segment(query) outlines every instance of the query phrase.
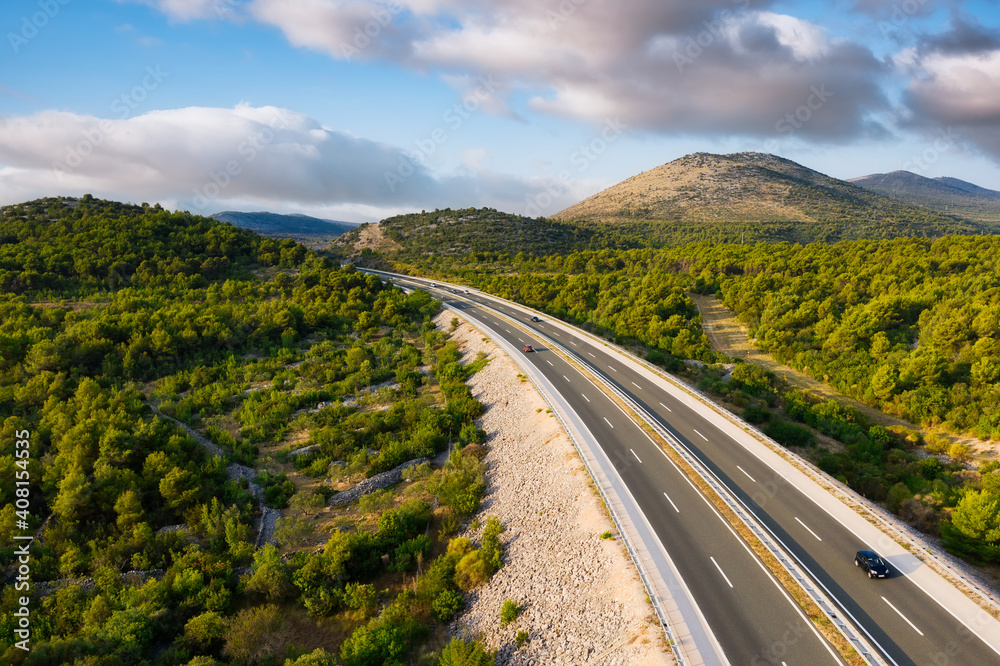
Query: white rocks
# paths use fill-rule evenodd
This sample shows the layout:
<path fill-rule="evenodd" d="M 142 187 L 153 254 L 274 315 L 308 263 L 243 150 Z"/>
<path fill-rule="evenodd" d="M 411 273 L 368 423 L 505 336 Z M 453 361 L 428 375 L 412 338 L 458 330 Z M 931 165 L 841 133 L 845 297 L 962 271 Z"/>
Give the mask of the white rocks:
<path fill-rule="evenodd" d="M 479 636 L 492 649 L 498 650 L 497 664 L 586 663 L 619 664 L 667 664 L 674 663 L 658 621 L 632 563 L 619 541 L 599 539 L 604 531 L 617 532 L 591 485 L 587 472 L 557 420 L 545 413 L 547 406 L 532 385 L 516 376 L 521 370 L 492 343 L 483 343 L 483 334 L 464 323 L 452 335 L 469 358 L 484 350 L 493 360 L 469 381 L 474 395 L 487 407 L 479 425 L 488 433 L 487 492 L 478 518 L 482 526 L 488 516 L 497 516 L 507 530 L 500 537 L 506 548 L 503 566 L 489 582 L 469 595 L 466 609 L 450 627 L 455 634 Z M 513 599 L 524 607 L 520 616 L 506 627 L 500 624 L 499 611 L 505 599 Z M 435 320 L 445 330 L 455 312 L 443 311 Z M 514 640 L 518 630 L 527 632 L 530 640 L 518 649 Z"/>

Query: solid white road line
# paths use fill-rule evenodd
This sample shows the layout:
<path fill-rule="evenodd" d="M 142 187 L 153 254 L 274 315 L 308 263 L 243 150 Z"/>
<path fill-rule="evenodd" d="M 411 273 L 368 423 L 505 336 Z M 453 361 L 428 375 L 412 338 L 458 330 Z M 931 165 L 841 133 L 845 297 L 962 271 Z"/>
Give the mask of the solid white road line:
<path fill-rule="evenodd" d="M 795 517 L 795 520 L 819 541 L 823 540 L 811 529 L 797 517 Z"/>
<path fill-rule="evenodd" d="M 679 510 L 670 497 L 664 492 L 663 494 L 664 496 L 675 510 L 679 514 Z"/>
<path fill-rule="evenodd" d="M 642 463 L 641 459 L 640 459 L 633 449 L 630 448 L 630 450 L 634 456 L 640 464 Z"/>
<path fill-rule="evenodd" d="M 728 584 L 730 588 L 734 588 L 732 584 L 726 575 L 713 557 L 710 557 L 710 559 L 715 566 Z"/>
<path fill-rule="evenodd" d="M 920 635 L 923 636 L 924 634 L 904 615 L 890 602 L 883 596 L 881 597 L 886 603 Z"/>
<path fill-rule="evenodd" d="M 667 409 L 668 412 L 672 412 L 672 409 L 668 407 L 661 402 L 659 404 L 666 409 Z"/>
<path fill-rule="evenodd" d="M 591 402 L 587 397 L 586 395 L 581 393 L 581 395 L 586 399 L 588 403 Z"/>
<path fill-rule="evenodd" d="M 696 429 L 694 429 L 692 430 L 706 441 L 709 441 L 707 437 L 706 437 Z"/>
<path fill-rule="evenodd" d="M 752 482 L 756 483 L 756 481 L 749 473 L 744 470 L 741 466 L 737 465 L 737 469 L 738 469 L 749 478 Z"/>
<path fill-rule="evenodd" d="M 609 420 L 605 417 L 604 418 L 604 419 L 608 425 L 614 428 L 613 424 L 611 424 Z"/>

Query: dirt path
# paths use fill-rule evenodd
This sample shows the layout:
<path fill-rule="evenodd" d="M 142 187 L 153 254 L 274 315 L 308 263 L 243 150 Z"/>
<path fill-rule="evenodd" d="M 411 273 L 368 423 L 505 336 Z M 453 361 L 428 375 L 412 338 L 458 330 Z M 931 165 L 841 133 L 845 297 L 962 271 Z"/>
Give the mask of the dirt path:
<path fill-rule="evenodd" d="M 710 339 L 713 350 L 757 364 L 782 377 L 790 384 L 798 388 L 809 391 L 826 399 L 833 399 L 851 406 L 864 414 L 871 423 L 886 426 L 903 426 L 928 435 L 931 431 L 902 419 L 889 415 L 842 394 L 834 388 L 795 369 L 780 363 L 751 343 L 747 330 L 739 321 L 735 314 L 713 295 L 709 296 L 689 293 L 702 315 L 703 329 Z M 958 441 L 953 435 L 950 439 Z M 940 436 L 944 433 L 934 433 Z"/>

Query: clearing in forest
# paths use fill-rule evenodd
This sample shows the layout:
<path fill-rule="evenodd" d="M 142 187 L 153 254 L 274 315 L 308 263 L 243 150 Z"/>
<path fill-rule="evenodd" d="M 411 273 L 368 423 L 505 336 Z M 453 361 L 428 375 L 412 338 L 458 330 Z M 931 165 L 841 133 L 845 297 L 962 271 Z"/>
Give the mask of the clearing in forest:
<path fill-rule="evenodd" d="M 953 442 L 963 442 L 978 452 L 983 452 L 991 448 L 975 438 L 958 437 L 938 430 L 933 431 L 885 413 L 844 395 L 831 386 L 804 373 L 781 363 L 755 346 L 750 340 L 747 330 L 734 313 L 714 295 L 689 294 L 702 316 L 702 327 L 711 342 L 712 349 L 758 365 L 776 374 L 793 386 L 810 392 L 825 399 L 832 399 L 851 406 L 865 415 L 871 423 L 884 426 L 901 426 L 917 431 L 925 438 L 932 432 L 939 437 L 944 437 Z"/>

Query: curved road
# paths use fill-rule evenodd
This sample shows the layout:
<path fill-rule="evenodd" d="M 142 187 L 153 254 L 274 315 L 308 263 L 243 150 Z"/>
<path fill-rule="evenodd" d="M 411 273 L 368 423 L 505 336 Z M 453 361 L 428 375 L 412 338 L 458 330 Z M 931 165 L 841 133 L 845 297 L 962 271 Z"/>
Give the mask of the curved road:
<path fill-rule="evenodd" d="M 762 565 L 701 495 L 636 424 L 572 365 L 547 349 L 544 339 L 530 335 L 473 302 L 497 311 L 517 321 L 520 327 L 545 336 L 637 402 L 708 467 L 745 504 L 864 633 L 886 661 L 892 664 L 979 665 L 1000 664 L 1000 655 L 976 635 L 995 626 L 987 622 L 984 629 L 972 632 L 903 572 L 893 569 L 890 579 L 871 581 L 853 565 L 853 555 L 859 548 L 879 549 L 877 544 L 865 543 L 847 526 L 694 409 L 655 384 L 585 334 L 574 335 L 565 324 L 531 320 L 526 308 L 479 292 L 453 297 L 454 288 L 435 290 L 471 319 L 478 319 L 517 346 L 533 344 L 538 353 L 525 355 L 558 389 L 594 433 L 671 556 L 731 664 L 812 664 L 840 662 Z M 396 280 L 428 289 L 432 281 L 400 277 Z"/>

